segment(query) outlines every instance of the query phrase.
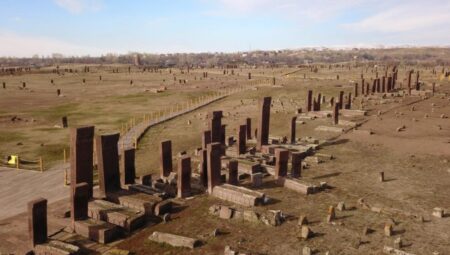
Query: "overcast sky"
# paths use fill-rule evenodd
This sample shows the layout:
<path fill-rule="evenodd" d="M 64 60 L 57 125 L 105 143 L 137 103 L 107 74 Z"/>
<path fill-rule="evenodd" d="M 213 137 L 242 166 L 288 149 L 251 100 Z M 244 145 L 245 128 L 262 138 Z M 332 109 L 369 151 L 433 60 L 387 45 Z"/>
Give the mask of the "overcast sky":
<path fill-rule="evenodd" d="M 421 46 L 425 45 L 450 46 L 450 0 L 252 0 L 64 0 L 0 0 L 0 56 L 11 56 L 28 57 L 35 54 L 47 56 L 53 53 L 61 53 L 67 55 L 88 55 L 96 56 L 108 53 L 146 52 L 151 53 L 184 52 L 228 52 L 254 50 L 275 50 L 280 49 L 323 46 L 330 47 L 359 46 L 359 47 L 411 45 Z"/>

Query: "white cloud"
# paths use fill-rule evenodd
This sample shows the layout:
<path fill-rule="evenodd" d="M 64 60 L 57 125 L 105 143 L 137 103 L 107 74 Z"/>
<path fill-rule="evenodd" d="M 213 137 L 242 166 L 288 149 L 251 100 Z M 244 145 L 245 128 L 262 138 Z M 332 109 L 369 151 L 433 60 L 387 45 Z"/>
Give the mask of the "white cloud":
<path fill-rule="evenodd" d="M 86 55 L 98 55 L 103 51 L 90 47 L 86 47 L 58 40 L 52 38 L 42 37 L 24 36 L 9 32 L 0 32 L 0 56 L 5 57 L 11 56 L 18 57 L 30 57 L 36 54 L 48 56 L 54 53 L 62 53 L 65 55 L 75 56 Z"/>
<path fill-rule="evenodd" d="M 103 0 L 54 0 L 55 3 L 62 8 L 74 14 L 78 14 L 83 12 L 86 11 L 97 11 L 101 9 L 103 4 Z"/>
<path fill-rule="evenodd" d="M 264 14 L 271 13 L 286 15 L 288 17 L 302 20 L 309 19 L 315 21 L 324 21 L 332 18 L 346 9 L 362 4 L 363 0 L 313 0 L 315 1 L 307 0 L 215 0 L 230 13 L 260 13 Z"/>
<path fill-rule="evenodd" d="M 418 1 L 395 5 L 391 5 L 390 7 L 354 23 L 344 24 L 343 27 L 354 31 L 372 32 L 391 33 L 399 33 L 417 31 L 425 31 L 429 32 L 434 30 L 436 31 L 446 27 L 447 27 L 446 31 L 450 33 L 450 3 L 438 3 L 441 1 L 435 1 L 434 0 L 421 2 Z"/>

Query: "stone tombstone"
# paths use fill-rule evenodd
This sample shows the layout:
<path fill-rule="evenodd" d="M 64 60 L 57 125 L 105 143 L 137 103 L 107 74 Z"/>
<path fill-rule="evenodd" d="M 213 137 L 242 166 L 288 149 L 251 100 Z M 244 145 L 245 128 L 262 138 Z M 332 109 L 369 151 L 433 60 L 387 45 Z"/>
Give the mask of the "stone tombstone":
<path fill-rule="evenodd" d="M 354 93 L 355 97 L 358 97 L 359 96 L 358 83 L 355 83 L 354 86 Z"/>
<path fill-rule="evenodd" d="M 89 198 L 92 198 L 93 192 L 93 146 L 94 130 L 94 126 L 87 126 L 85 127 L 71 128 L 70 133 L 70 173 L 71 177 L 70 180 L 71 188 L 73 189 L 75 185 L 81 183 L 86 182 L 89 186 Z"/>
<path fill-rule="evenodd" d="M 251 118 L 246 118 L 246 138 L 248 139 L 252 139 L 251 124 Z"/>
<path fill-rule="evenodd" d="M 338 125 L 339 121 L 339 104 L 335 104 L 334 106 L 333 115 L 333 121 L 334 125 Z"/>
<path fill-rule="evenodd" d="M 59 89 L 57 89 L 57 96 L 60 96 L 61 94 L 61 90 Z"/>
<path fill-rule="evenodd" d="M 239 184 L 238 175 L 238 161 L 233 159 L 228 162 L 228 176 L 227 180 L 228 184 L 234 185 L 238 185 Z"/>
<path fill-rule="evenodd" d="M 68 121 L 67 116 L 63 116 L 62 119 L 62 124 L 63 128 L 68 128 Z"/>
<path fill-rule="evenodd" d="M 291 123 L 291 144 L 295 144 L 296 142 L 296 124 L 297 118 L 295 115 L 293 118 L 292 116 Z"/>
<path fill-rule="evenodd" d="M 291 155 L 291 175 L 293 178 L 297 178 L 301 177 L 302 169 L 302 162 L 303 158 L 302 157 L 302 153 L 298 152 L 292 152 Z"/>
<path fill-rule="evenodd" d="M 418 70 L 416 73 L 416 90 L 419 91 L 420 89 L 420 84 L 419 80 L 420 76 L 420 72 Z"/>
<path fill-rule="evenodd" d="M 221 125 L 221 130 L 220 135 L 221 133 L 220 143 L 223 145 L 227 144 L 226 143 L 226 125 L 224 124 Z"/>
<path fill-rule="evenodd" d="M 213 188 L 216 186 L 221 184 L 221 144 L 219 143 L 212 143 L 207 145 L 207 169 L 208 189 L 208 193 L 212 195 Z"/>
<path fill-rule="evenodd" d="M 100 193 L 101 195 L 106 196 L 110 192 L 120 190 L 120 175 L 119 164 L 118 145 L 118 141 L 121 134 L 117 133 L 116 134 L 96 136 L 96 149 L 98 165 L 98 170 Z"/>
<path fill-rule="evenodd" d="M 6 82 L 4 82 L 2 83 L 3 89 L 6 89 Z"/>
<path fill-rule="evenodd" d="M 352 95 L 349 91 L 348 98 L 347 97 L 348 100 L 345 108 L 347 109 L 351 109 L 352 99 Z"/>
<path fill-rule="evenodd" d="M 365 95 L 365 81 L 363 77 L 361 80 L 361 94 L 364 95 Z"/>
<path fill-rule="evenodd" d="M 222 125 L 221 120 L 223 116 L 223 115 L 222 111 L 213 111 L 210 117 L 209 128 L 211 131 L 211 141 L 212 143 L 221 142 L 222 136 Z"/>
<path fill-rule="evenodd" d="M 166 140 L 161 142 L 160 149 L 160 176 L 161 178 L 169 176 L 173 169 L 172 162 L 172 145 L 171 140 Z"/>
<path fill-rule="evenodd" d="M 89 185 L 86 183 L 80 183 L 75 185 L 73 189 L 71 189 L 71 197 L 70 195 L 71 203 L 71 216 L 72 228 L 74 225 L 75 221 L 79 221 L 84 220 L 88 218 L 88 213 L 89 191 Z"/>
<path fill-rule="evenodd" d="M 307 95 L 306 108 L 307 112 L 311 111 L 312 109 L 312 100 L 313 92 L 312 90 L 308 90 Z"/>
<path fill-rule="evenodd" d="M 206 150 L 207 149 L 207 145 L 211 143 L 211 131 L 209 130 L 205 131 L 203 131 L 202 138 L 202 149 Z"/>
<path fill-rule="evenodd" d="M 270 117 L 271 97 L 265 97 L 260 101 L 259 110 L 259 121 L 257 145 L 257 150 L 261 150 L 262 145 L 267 145 L 269 140 L 269 135 Z"/>
<path fill-rule="evenodd" d="M 248 78 L 249 80 L 252 79 L 252 74 L 250 73 L 248 73 Z"/>
<path fill-rule="evenodd" d="M 202 149 L 200 153 L 200 166 L 199 164 L 200 176 L 201 182 L 204 187 L 207 187 L 208 185 L 208 166 L 207 162 L 208 162 L 207 158 L 208 152 L 207 154 L 207 149 Z"/>
<path fill-rule="evenodd" d="M 189 156 L 185 155 L 179 158 L 178 159 L 178 172 L 177 179 L 178 177 L 177 184 L 177 197 L 180 198 L 185 198 L 190 196 L 191 194 L 191 159 Z"/>
<path fill-rule="evenodd" d="M 382 79 L 381 92 L 384 93 L 386 92 L 386 76 L 383 76 Z"/>
<path fill-rule="evenodd" d="M 343 109 L 344 105 L 344 91 L 340 91 L 339 96 L 339 109 Z"/>
<path fill-rule="evenodd" d="M 39 244 L 44 244 L 47 240 L 47 200 L 42 198 L 30 201 L 27 205 L 28 211 L 28 225 L 29 237 L 30 243 L 32 248 Z"/>
<path fill-rule="evenodd" d="M 238 154 L 245 154 L 246 152 L 246 137 L 247 129 L 246 125 L 241 125 L 239 126 L 238 137 L 238 141 L 237 145 L 238 149 Z"/>
<path fill-rule="evenodd" d="M 288 167 L 289 154 L 289 150 L 280 148 L 279 148 L 275 149 L 276 164 L 275 165 L 275 178 L 284 177 L 288 176 L 287 175 Z"/>
<path fill-rule="evenodd" d="M 131 149 L 127 149 L 123 150 L 121 154 L 120 165 L 120 181 L 121 185 L 135 184 L 136 173 L 135 162 L 135 150 L 136 149 L 132 148 Z"/>

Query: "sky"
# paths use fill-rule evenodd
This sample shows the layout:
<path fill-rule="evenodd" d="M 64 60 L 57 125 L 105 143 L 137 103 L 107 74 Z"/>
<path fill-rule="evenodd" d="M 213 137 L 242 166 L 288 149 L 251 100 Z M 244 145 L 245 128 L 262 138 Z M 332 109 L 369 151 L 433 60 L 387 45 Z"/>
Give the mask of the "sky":
<path fill-rule="evenodd" d="M 306 47 L 333 47 L 426 46 L 450 46 L 450 0 L 238 0 L 28 0 L 0 0 L 0 56 L 13 57 L 49 56 L 53 53 L 60 53 L 69 56 L 98 56 L 109 53 L 124 54 L 131 52 L 154 53 L 197 52 L 233 52 L 255 50 L 267 50 L 296 49 Z"/>

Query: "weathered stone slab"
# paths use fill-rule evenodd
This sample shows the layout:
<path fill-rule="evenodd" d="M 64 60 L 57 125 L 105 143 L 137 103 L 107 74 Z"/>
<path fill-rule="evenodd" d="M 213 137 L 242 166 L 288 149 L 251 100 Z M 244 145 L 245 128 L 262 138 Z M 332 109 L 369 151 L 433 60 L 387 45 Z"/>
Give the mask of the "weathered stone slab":
<path fill-rule="evenodd" d="M 371 135 L 374 133 L 370 130 L 364 130 L 358 129 L 354 129 L 353 132 L 354 134 L 363 135 Z"/>
<path fill-rule="evenodd" d="M 150 216 L 154 215 L 154 211 L 156 204 L 162 201 L 163 199 L 159 197 L 151 195 L 138 192 L 133 192 L 122 190 L 112 193 L 108 194 L 107 200 L 123 206 L 135 209 L 144 212 L 146 216 Z"/>
<path fill-rule="evenodd" d="M 164 243 L 175 247 L 184 247 L 193 249 L 194 248 L 200 245 L 200 241 L 196 239 L 191 238 L 177 235 L 168 233 L 164 233 L 156 231 L 153 234 L 148 237 L 149 240 L 160 243 Z"/>
<path fill-rule="evenodd" d="M 316 118 L 328 118 L 332 116 L 332 111 L 314 111 L 305 113 L 307 115 L 305 116 Z"/>
<path fill-rule="evenodd" d="M 70 183 L 72 188 L 77 184 L 85 182 L 89 185 L 89 198 L 92 198 L 93 192 L 93 150 L 94 128 L 93 126 L 85 126 L 87 127 L 71 128 L 70 133 L 70 176 L 71 174 Z"/>
<path fill-rule="evenodd" d="M 313 185 L 307 183 L 301 180 L 296 179 L 284 178 L 279 178 L 277 182 L 286 188 L 306 195 L 314 193 L 316 191 L 317 187 Z"/>
<path fill-rule="evenodd" d="M 383 251 L 384 254 L 388 254 L 403 255 L 415 255 L 411 253 L 410 253 L 400 250 L 387 246 L 384 246 Z"/>
<path fill-rule="evenodd" d="M 262 146 L 263 145 L 267 145 L 268 143 L 269 134 L 270 118 L 271 97 L 264 97 L 259 103 L 259 114 L 257 140 L 257 149 L 260 150 Z"/>
<path fill-rule="evenodd" d="M 265 194 L 260 192 L 254 191 L 249 189 L 228 184 L 224 184 L 219 186 L 214 187 L 212 195 L 218 198 L 241 205 L 246 206 L 256 206 L 264 203 Z"/>
<path fill-rule="evenodd" d="M 119 205 L 103 200 L 96 200 L 89 202 L 88 207 L 89 217 L 95 220 L 101 220 L 118 226 L 124 229 L 128 232 L 130 232 L 142 226 L 145 222 L 145 212 L 129 208 Z"/>
<path fill-rule="evenodd" d="M 96 149 L 98 165 L 98 178 L 99 180 L 100 194 L 105 197 L 107 193 L 115 191 L 120 189 L 120 178 L 119 163 L 118 142 L 120 134 L 116 133 L 116 134 L 96 136 Z"/>
<path fill-rule="evenodd" d="M 361 110 L 355 110 L 343 109 L 339 111 L 342 116 L 349 117 L 365 116 L 367 115 L 367 111 Z"/>
<path fill-rule="evenodd" d="M 344 120 L 340 119 L 338 122 L 338 125 L 344 126 L 351 127 L 353 128 L 358 126 L 358 123 L 352 121 Z"/>
<path fill-rule="evenodd" d="M 344 132 L 344 129 L 340 127 L 324 126 L 319 126 L 315 128 L 315 131 L 329 132 L 342 133 Z"/>
<path fill-rule="evenodd" d="M 117 239 L 119 233 L 118 228 L 114 225 L 106 222 L 90 219 L 80 221 L 76 221 L 74 224 L 74 229 L 76 233 L 84 237 L 102 244 L 109 243 Z"/>
<path fill-rule="evenodd" d="M 79 253 L 80 249 L 79 247 L 74 245 L 56 240 L 53 240 L 49 242 L 44 244 L 38 245 L 35 247 L 34 252 L 35 255 L 74 255 Z"/>

